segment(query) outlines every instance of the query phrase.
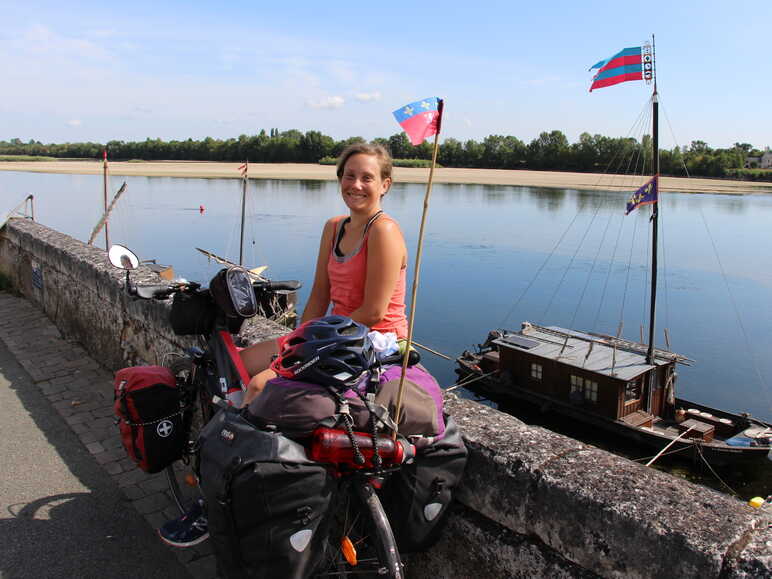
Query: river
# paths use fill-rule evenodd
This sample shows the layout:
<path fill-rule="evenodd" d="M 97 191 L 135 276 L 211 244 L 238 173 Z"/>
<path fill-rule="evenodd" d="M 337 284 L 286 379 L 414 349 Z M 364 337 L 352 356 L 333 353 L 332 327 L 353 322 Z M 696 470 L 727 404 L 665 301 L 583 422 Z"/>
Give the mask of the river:
<path fill-rule="evenodd" d="M 648 207 L 624 216 L 626 193 L 498 186 L 435 184 L 426 229 L 415 326 L 416 341 L 453 356 L 483 340 L 490 328 L 518 328 L 521 321 L 615 334 L 623 319 L 623 336 L 637 341 L 648 320 L 650 241 Z M 695 361 L 679 368 L 678 396 L 712 406 L 772 420 L 772 394 L 768 385 L 772 375 L 772 256 L 768 239 L 772 213 L 772 195 L 743 196 L 663 194 L 660 204 L 660 270 L 657 315 L 657 345 L 665 346 L 663 327 L 669 330 L 671 349 Z M 193 249 L 198 246 L 234 260 L 238 259 L 241 189 L 239 180 L 126 177 L 128 187 L 110 220 L 110 240 L 127 245 L 142 257 L 173 266 L 178 276 L 206 282 L 219 268 Z M 330 216 L 346 212 L 334 181 L 250 180 L 246 205 L 245 264 L 270 266 L 265 274 L 274 279 L 298 279 L 305 283 L 298 300 L 301 308 L 309 292 L 322 224 Z M 103 182 L 99 176 L 0 172 L 0 213 L 11 209 L 30 193 L 35 195 L 35 217 L 40 223 L 85 241 L 100 216 Z M 408 285 L 411 281 L 424 193 L 424 185 L 395 184 L 384 200 L 384 209 L 401 223 L 411 256 Z M 423 360 L 444 387 L 454 382 L 453 364 L 424 352 Z M 113 177 L 109 189 L 115 192 L 125 178 Z M 104 234 L 95 243 L 104 246 Z"/>

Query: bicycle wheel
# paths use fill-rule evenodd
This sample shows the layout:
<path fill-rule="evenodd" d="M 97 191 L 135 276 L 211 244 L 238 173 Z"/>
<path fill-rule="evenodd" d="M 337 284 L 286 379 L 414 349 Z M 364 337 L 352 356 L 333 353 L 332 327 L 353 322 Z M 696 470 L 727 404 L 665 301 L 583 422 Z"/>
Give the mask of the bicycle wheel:
<path fill-rule="evenodd" d="M 195 445 L 200 429 L 213 416 L 213 410 L 205 389 L 200 387 L 199 380 L 195 374 L 192 360 L 188 358 L 180 358 L 171 363 L 169 368 L 178 380 L 178 383 L 183 390 L 183 398 L 186 404 L 190 406 L 189 414 L 190 425 L 187 444 L 184 450 L 182 459 L 174 462 L 165 469 L 165 474 L 170 494 L 172 499 L 181 513 L 185 513 L 190 507 L 192 502 L 200 497 L 197 480 L 193 471 L 192 459 Z"/>
<path fill-rule="evenodd" d="M 385 577 L 400 579 L 404 578 L 403 565 L 390 524 L 375 490 L 366 479 L 354 479 L 342 493 L 340 504 L 336 505 L 336 509 L 327 543 L 327 554 L 322 572 L 318 573 L 315 577 Z"/>

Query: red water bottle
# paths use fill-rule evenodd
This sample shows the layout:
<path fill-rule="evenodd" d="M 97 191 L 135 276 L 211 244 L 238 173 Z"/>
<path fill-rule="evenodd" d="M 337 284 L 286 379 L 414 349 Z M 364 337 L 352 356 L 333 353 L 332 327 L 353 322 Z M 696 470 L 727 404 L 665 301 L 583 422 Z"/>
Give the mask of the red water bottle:
<path fill-rule="evenodd" d="M 359 432 L 353 432 L 354 439 L 365 461 L 362 465 L 356 463 L 354 449 L 349 436 L 343 429 L 317 428 L 313 434 L 309 455 L 312 460 L 325 463 L 343 464 L 357 468 L 370 468 L 374 466 L 372 460 L 374 455 L 373 440 L 370 434 Z M 408 458 L 412 458 L 416 454 L 413 445 L 403 439 L 393 440 L 389 435 L 377 435 L 377 442 L 378 453 L 384 466 L 400 464 Z"/>

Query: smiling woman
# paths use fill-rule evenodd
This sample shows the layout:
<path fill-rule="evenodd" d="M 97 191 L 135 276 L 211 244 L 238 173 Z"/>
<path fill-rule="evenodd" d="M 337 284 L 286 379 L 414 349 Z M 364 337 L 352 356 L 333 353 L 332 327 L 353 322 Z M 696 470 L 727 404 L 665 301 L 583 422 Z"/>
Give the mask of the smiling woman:
<path fill-rule="evenodd" d="M 349 216 L 342 215 L 331 218 L 325 224 L 318 252 L 313 286 L 302 318 L 304 322 L 326 315 L 331 306 L 331 314 L 346 316 L 382 333 L 393 332 L 399 340 L 407 337 L 407 320 L 405 314 L 405 290 L 407 251 L 403 235 L 396 221 L 383 212 L 381 204 L 392 183 L 392 160 L 387 150 L 381 146 L 364 143 L 355 143 L 342 151 L 337 164 L 337 175 L 343 200 L 349 210 Z M 267 368 L 271 356 L 277 353 L 276 342 L 256 344 L 240 353 L 252 378 L 244 402 L 245 406 L 261 392 L 266 382 L 277 375 Z"/>

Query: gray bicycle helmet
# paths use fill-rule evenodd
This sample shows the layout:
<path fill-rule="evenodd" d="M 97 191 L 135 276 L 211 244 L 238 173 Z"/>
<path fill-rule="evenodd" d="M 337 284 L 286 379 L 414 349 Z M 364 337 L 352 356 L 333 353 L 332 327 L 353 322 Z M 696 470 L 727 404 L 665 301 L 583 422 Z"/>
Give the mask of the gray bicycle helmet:
<path fill-rule="evenodd" d="M 339 389 L 347 389 L 358 382 L 370 369 L 375 363 L 376 359 L 372 344 L 368 336 L 369 328 L 347 317 L 334 315 L 308 321 L 289 334 L 279 339 L 279 355 L 270 366 L 278 375 L 291 379 L 302 380 Z"/>

